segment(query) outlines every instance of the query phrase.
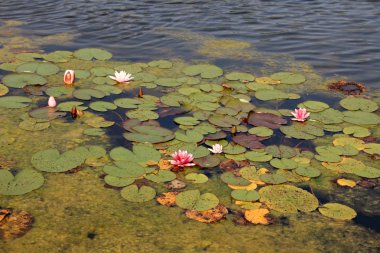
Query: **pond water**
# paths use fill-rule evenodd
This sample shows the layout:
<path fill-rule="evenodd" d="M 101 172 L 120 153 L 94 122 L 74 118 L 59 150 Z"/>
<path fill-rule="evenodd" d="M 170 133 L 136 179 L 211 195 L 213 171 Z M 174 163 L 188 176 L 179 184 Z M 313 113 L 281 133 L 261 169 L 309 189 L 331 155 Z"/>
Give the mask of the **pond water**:
<path fill-rule="evenodd" d="M 0 220 L 0 252 L 275 252 L 378 252 L 380 248 L 380 189 L 378 185 L 380 145 L 379 87 L 380 51 L 378 45 L 380 37 L 380 3 L 376 1 L 237 1 L 102 1 L 84 1 L 20 0 L 0 2 L 0 78 L 5 86 L 0 84 L 0 207 L 26 211 L 34 217 L 32 229 L 18 239 L 10 235 L 5 224 L 11 216 Z M 214 194 L 229 212 L 224 219 L 210 225 L 189 219 L 185 214 L 189 201 L 178 202 L 176 207 L 161 206 L 146 193 L 143 197 L 120 189 L 132 183 L 153 189 L 158 195 L 167 191 L 166 186 L 174 175 L 188 184 L 183 193 L 193 190 Z M 202 165 L 171 173 L 154 165 L 146 167 L 147 160 L 169 159 L 171 152 L 185 147 L 197 157 L 196 163 Z M 365 93 L 354 96 L 329 90 L 328 85 L 339 80 L 352 81 L 366 85 Z M 261 203 L 260 209 L 270 211 L 269 225 L 253 225 L 243 218 L 245 212 L 259 209 L 254 203 Z M 116 69 L 129 71 L 136 79 L 129 84 L 117 84 L 107 77 Z M 231 195 L 232 189 L 247 187 L 247 181 L 256 185 L 260 198 Z M 305 123 L 290 121 L 290 111 L 297 107 L 307 108 L 312 114 Z M 325 203 L 340 203 L 353 209 L 339 209 L 333 214 L 321 215 Z M 65 69 L 74 69 L 77 75 L 73 87 L 65 86 L 62 80 Z M 226 150 L 222 155 L 210 154 L 206 149 L 217 142 L 222 143 Z M 9 175 L 19 175 L 20 171 L 34 171 L 11 187 Z M 189 173 L 205 174 L 208 182 L 197 184 L 187 177 Z M 84 116 L 73 120 L 70 115 L 73 100 L 76 106 L 84 111 Z M 58 110 L 45 108 L 49 95 L 57 97 Z M 335 181 L 342 177 L 357 185 L 352 188 L 339 186 Z M 271 114 L 259 124 L 251 111 Z M 231 168 L 220 162 L 228 159 L 237 160 L 240 168 Z M 57 149 L 61 153 L 71 150 L 67 157 L 45 153 L 46 149 Z M 25 106 L 3 99 L 21 95 Z M 282 153 L 273 151 L 274 145 L 285 145 L 291 149 Z M 207 140 L 216 132 L 225 133 L 214 142 Z M 150 142 L 140 152 L 134 150 L 144 142 Z M 129 172 L 128 176 L 119 176 L 124 165 Z M 213 209 L 212 201 L 208 200 L 201 203 Z M 92 52 L 83 48 L 100 48 L 105 50 Z M 234 200 L 249 201 L 239 207 Z M 141 86 L 143 93 L 142 98 L 136 98 Z M 135 151 L 133 156 L 120 146 Z M 227 75 L 232 72 L 243 72 L 248 74 Z M 286 122 L 269 124 L 274 119 Z M 242 160 L 248 161 L 252 167 L 245 166 Z M 101 58 L 97 60 L 85 59 L 92 56 Z M 231 133 L 237 125 L 237 136 Z M 48 54 L 59 50 L 66 53 Z M 47 67 L 45 60 L 53 63 Z"/>

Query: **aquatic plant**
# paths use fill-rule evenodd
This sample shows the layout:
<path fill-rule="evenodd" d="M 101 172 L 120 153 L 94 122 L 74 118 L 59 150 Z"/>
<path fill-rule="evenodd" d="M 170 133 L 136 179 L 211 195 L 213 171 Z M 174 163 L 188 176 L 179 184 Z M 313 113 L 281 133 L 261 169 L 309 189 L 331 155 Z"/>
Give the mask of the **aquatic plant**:
<path fill-rule="evenodd" d="M 171 164 L 177 166 L 181 167 L 185 167 L 194 166 L 195 164 L 196 163 L 192 163 L 193 159 L 194 159 L 192 154 L 185 150 L 178 150 L 171 154 L 173 160 L 170 160 Z"/>
<path fill-rule="evenodd" d="M 73 83 L 75 79 L 75 74 L 74 70 L 66 70 L 64 74 L 64 83 L 68 85 L 74 84 Z"/>
<path fill-rule="evenodd" d="M 212 148 L 209 148 L 210 151 L 215 154 L 219 154 L 223 152 L 223 147 L 222 145 L 217 143 L 217 144 L 212 145 Z"/>
<path fill-rule="evenodd" d="M 114 76 L 108 76 L 112 79 L 118 82 L 119 83 L 128 83 L 135 78 L 129 73 L 125 73 L 127 72 L 123 70 L 119 72 L 117 71 L 114 72 Z"/>
<path fill-rule="evenodd" d="M 303 122 L 309 117 L 310 113 L 304 108 L 298 108 L 300 109 L 295 109 L 293 113 L 292 111 L 291 114 L 295 117 L 291 119 L 295 121 Z"/>
<path fill-rule="evenodd" d="M 48 107 L 52 107 L 52 108 L 56 107 L 57 103 L 54 97 L 52 96 L 50 96 L 48 102 Z"/>

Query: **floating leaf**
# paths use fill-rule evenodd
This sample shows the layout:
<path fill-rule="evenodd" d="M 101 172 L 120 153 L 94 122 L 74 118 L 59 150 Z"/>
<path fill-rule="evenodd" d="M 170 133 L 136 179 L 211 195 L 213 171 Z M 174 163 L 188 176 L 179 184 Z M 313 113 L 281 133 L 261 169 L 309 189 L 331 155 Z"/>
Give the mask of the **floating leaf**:
<path fill-rule="evenodd" d="M 133 202 L 144 202 L 152 200 L 156 195 L 156 191 L 152 188 L 148 186 L 143 186 L 140 188 L 137 187 L 137 185 L 131 185 L 126 187 L 121 190 L 121 196 L 128 201 Z"/>
<path fill-rule="evenodd" d="M 13 88 L 22 88 L 28 85 L 43 85 L 47 83 L 47 80 L 43 77 L 39 75 L 31 73 L 22 73 L 18 74 L 9 74 L 3 77 L 2 82 L 7 86 Z"/>
<path fill-rule="evenodd" d="M 233 140 L 234 142 L 244 147 L 252 149 L 262 148 L 265 147 L 261 142 L 263 140 L 267 139 L 267 137 L 260 137 L 255 135 L 245 134 L 234 135 Z"/>
<path fill-rule="evenodd" d="M 279 80 L 281 83 L 286 84 L 300 84 L 306 81 L 306 77 L 301 74 L 289 72 L 280 72 L 273 74 L 269 77 L 275 80 Z"/>
<path fill-rule="evenodd" d="M 5 217 L 0 224 L 0 239 L 9 240 L 11 240 L 22 236 L 28 232 L 32 227 L 32 225 L 34 222 L 34 218 L 32 215 L 25 211 L 13 211 Z"/>
<path fill-rule="evenodd" d="M 76 58 L 89 61 L 94 60 L 107 60 L 111 58 L 112 56 L 112 54 L 107 51 L 103 49 L 95 48 L 83 48 L 85 49 L 80 49 L 74 52 L 74 57 L 76 57 Z"/>
<path fill-rule="evenodd" d="M 44 178 L 41 173 L 35 171 L 30 169 L 26 169 L 19 172 L 14 176 L 10 171 L 6 170 L 0 170 L 0 194 L 7 195 L 21 195 L 32 191 L 41 187 L 44 182 Z"/>
<path fill-rule="evenodd" d="M 281 175 L 275 174 L 263 174 L 258 178 L 264 182 L 268 184 L 280 184 L 284 183 L 288 181 L 287 178 Z"/>
<path fill-rule="evenodd" d="M 360 110 L 366 112 L 372 112 L 376 111 L 379 107 L 376 102 L 373 101 L 368 99 L 357 97 L 348 97 L 344 99 L 343 98 L 340 102 L 340 105 L 344 108 L 351 111 L 355 111 Z"/>
<path fill-rule="evenodd" d="M 283 132 L 286 136 L 291 137 L 298 139 L 304 139 L 308 140 L 311 139 L 315 139 L 316 137 L 320 137 L 324 135 L 324 132 L 322 128 L 316 125 L 314 125 L 306 123 L 298 123 L 294 122 L 291 126 L 284 126 L 280 127 L 281 132 Z"/>
<path fill-rule="evenodd" d="M 208 177 L 206 175 L 198 173 L 191 173 L 185 176 L 186 180 L 191 181 L 193 183 L 197 184 L 204 183 L 208 181 Z"/>
<path fill-rule="evenodd" d="M 85 129 L 83 132 L 83 134 L 90 136 L 101 136 L 105 134 L 105 131 L 101 129 L 97 128 L 87 128 L 89 129 Z"/>
<path fill-rule="evenodd" d="M 176 178 L 176 174 L 168 170 L 161 170 L 156 174 L 150 174 L 145 176 L 145 178 L 149 180 L 157 183 L 168 182 L 173 180 Z"/>
<path fill-rule="evenodd" d="M 184 142 L 199 142 L 203 140 L 203 135 L 200 133 L 196 131 L 192 130 L 187 130 L 186 132 L 178 130 L 178 131 L 175 132 L 175 135 L 176 139 L 177 139 Z"/>
<path fill-rule="evenodd" d="M 223 70 L 220 68 L 214 65 L 204 64 L 201 64 L 197 65 L 193 65 L 185 68 L 183 71 L 186 75 L 191 76 L 201 75 L 202 78 L 209 79 L 218 77 L 222 75 L 223 74 Z"/>
<path fill-rule="evenodd" d="M 313 178 L 317 177 L 321 175 L 321 172 L 317 169 L 313 167 L 299 167 L 294 171 L 298 174 L 302 176 Z"/>
<path fill-rule="evenodd" d="M 19 65 L 16 70 L 16 71 L 22 73 L 22 72 L 35 73 L 39 75 L 45 76 L 52 75 L 58 73 L 59 69 L 57 66 L 51 63 L 45 62 L 30 62 Z"/>
<path fill-rule="evenodd" d="M 151 67 L 156 67 L 164 69 L 168 69 L 172 67 L 173 66 L 172 62 L 171 62 L 167 60 L 154 60 L 156 61 L 152 61 L 147 64 Z"/>
<path fill-rule="evenodd" d="M 252 183 L 248 180 L 241 177 L 238 177 L 231 172 L 226 172 L 221 175 L 221 180 L 225 183 L 230 185 L 239 186 L 247 186 L 251 184 Z"/>
<path fill-rule="evenodd" d="M 64 51 L 60 50 L 47 54 L 43 55 L 43 58 L 48 61 L 58 63 L 58 62 L 60 63 L 69 61 L 69 60 L 72 56 L 72 52 L 68 51 Z M 77 76 L 77 71 L 76 74 Z"/>
<path fill-rule="evenodd" d="M 245 157 L 249 160 L 255 162 L 265 162 L 269 161 L 273 158 L 272 155 L 265 153 L 267 152 L 262 152 L 250 151 L 246 153 L 245 152 Z"/>
<path fill-rule="evenodd" d="M 244 213 L 244 215 L 245 219 L 254 224 L 258 224 L 267 225 L 269 224 L 268 220 L 266 216 L 269 214 L 269 210 L 264 208 L 258 208 L 260 209 L 246 210 Z"/>
<path fill-rule="evenodd" d="M 255 126 L 260 127 L 258 126 L 267 127 L 273 129 L 275 129 L 280 128 L 282 124 L 286 124 L 287 120 L 279 116 L 269 113 L 259 113 L 253 111 L 249 113 L 248 118 L 248 123 Z"/>
<path fill-rule="evenodd" d="M 193 117 L 178 117 L 173 120 L 177 123 L 177 124 L 189 126 L 193 126 L 199 124 L 199 120 Z"/>
<path fill-rule="evenodd" d="M 20 121 L 19 127 L 22 129 L 29 131 L 40 131 L 46 129 L 50 127 L 50 122 L 48 121 L 40 121 L 32 118 L 28 118 L 21 122 Z"/>
<path fill-rule="evenodd" d="M 261 89 L 257 91 L 256 90 L 255 97 L 258 99 L 264 101 L 272 100 L 276 100 L 289 99 L 289 94 L 279 90 L 271 90 Z"/>
<path fill-rule="evenodd" d="M 110 175 L 106 175 L 104 179 L 105 183 L 111 186 L 118 187 L 124 187 L 132 184 L 136 180 L 133 178 L 126 178 L 118 177 Z"/>
<path fill-rule="evenodd" d="M 282 159 L 275 158 L 270 161 L 270 164 L 274 167 L 280 169 L 285 169 L 290 170 L 294 169 L 298 167 L 298 163 L 295 161 L 291 159 L 285 158 L 280 158 Z"/>
<path fill-rule="evenodd" d="M 223 152 L 227 154 L 233 154 L 231 155 L 241 154 L 245 152 L 246 150 L 246 148 L 240 145 L 236 145 L 228 144 L 227 146 L 223 147 Z"/>
<path fill-rule="evenodd" d="M 232 81 L 238 81 L 236 80 L 243 81 L 254 81 L 256 77 L 248 73 L 238 72 L 232 72 L 226 75 L 226 79 Z"/>
<path fill-rule="evenodd" d="M 73 96 L 76 98 L 83 100 L 91 100 L 92 97 L 97 98 L 103 98 L 106 94 L 103 92 L 99 90 L 95 89 L 78 89 L 73 92 Z"/>
<path fill-rule="evenodd" d="M 277 211 L 283 213 L 296 213 L 298 210 L 304 212 L 310 212 L 316 209 L 319 205 L 318 200 L 315 196 L 308 192 L 300 188 L 290 185 L 275 185 L 271 186 L 265 186 L 259 190 L 260 198 L 260 202 L 265 203 L 269 208 Z"/>
<path fill-rule="evenodd" d="M 219 200 L 214 194 L 210 193 L 205 193 L 201 195 L 200 191 L 198 190 L 190 190 L 182 192 L 176 196 L 176 204 L 180 207 L 184 209 L 202 211 L 208 210 L 214 208 L 219 204 Z"/>
<path fill-rule="evenodd" d="M 273 134 L 273 130 L 267 127 L 266 127 L 260 126 L 262 127 L 256 127 L 249 129 L 248 133 L 256 135 L 261 137 L 265 137 L 272 136 Z"/>
<path fill-rule="evenodd" d="M 17 96 L 8 96 L 4 97 L 0 97 L 0 109 L 1 107 L 3 108 L 14 109 L 23 108 L 29 106 L 29 102 L 30 104 L 32 101 L 31 99 L 27 97 Z"/>
<path fill-rule="evenodd" d="M 142 177 L 145 173 L 145 167 L 142 166 L 134 162 L 124 161 L 117 161 L 114 163 L 118 166 L 113 166 L 107 165 L 103 167 L 103 171 L 107 174 L 113 176 L 122 178 L 135 179 Z"/>
<path fill-rule="evenodd" d="M 131 109 L 138 108 L 139 105 L 143 103 L 142 101 L 136 98 L 119 98 L 114 101 L 114 104 L 118 106 L 118 107 Z"/>
<path fill-rule="evenodd" d="M 106 121 L 103 117 L 97 116 L 94 117 L 89 119 L 85 121 L 85 123 L 92 127 L 97 128 L 104 128 L 112 126 L 116 122 L 110 121 Z"/>
<path fill-rule="evenodd" d="M 114 73 L 114 69 L 106 67 L 101 67 L 101 66 L 99 67 L 95 67 L 90 70 L 90 71 L 94 76 L 99 77 L 106 77 L 110 75 L 113 75 Z"/>
<path fill-rule="evenodd" d="M 110 110 L 114 110 L 118 107 L 116 105 L 110 102 L 101 101 L 97 101 L 89 104 L 89 107 L 93 110 L 103 112 Z"/>
<path fill-rule="evenodd" d="M 348 126 L 343 129 L 343 133 L 348 134 L 348 135 L 351 134 L 355 137 L 360 138 L 366 137 L 371 135 L 371 132 L 366 128 L 359 126 Z"/>
<path fill-rule="evenodd" d="M 113 160 L 118 161 L 126 161 L 145 164 L 147 160 L 152 160 L 156 162 L 158 162 L 161 158 L 161 153 L 152 147 L 143 145 L 134 145 L 132 149 L 132 151 L 127 149 L 123 147 L 117 147 L 111 150 L 110 152 L 110 156 Z"/>
<path fill-rule="evenodd" d="M 380 144 L 378 143 L 367 143 L 363 145 L 364 147 L 363 151 L 366 153 L 373 155 L 376 154 L 376 155 L 380 155 Z"/>
<path fill-rule="evenodd" d="M 68 102 L 63 102 L 58 104 L 56 108 L 56 110 L 60 111 L 69 112 L 71 111 L 73 107 L 75 107 L 79 110 L 85 110 L 89 107 L 85 106 L 81 106 L 83 105 L 83 102 L 77 101 L 66 101 Z"/>
<path fill-rule="evenodd" d="M 230 127 L 241 124 L 240 123 L 240 121 L 233 117 L 228 115 L 226 115 L 212 114 L 208 119 L 211 124 L 222 127 Z"/>
<path fill-rule="evenodd" d="M 368 112 L 360 111 L 345 111 L 344 113 L 343 111 L 344 117 L 343 121 L 350 123 L 360 125 L 373 125 L 380 124 L 380 118 L 377 114 Z"/>
<path fill-rule="evenodd" d="M 357 213 L 351 208 L 347 206 L 337 203 L 328 203 L 326 204 L 325 204 L 319 208 L 318 209 L 321 214 L 327 217 L 339 220 L 350 220 L 356 217 Z"/>
<path fill-rule="evenodd" d="M 244 201 L 255 201 L 259 199 L 260 197 L 257 191 L 253 190 L 252 190 L 236 189 L 238 190 L 233 190 L 231 193 L 231 195 L 234 199 Z"/>
<path fill-rule="evenodd" d="M 337 110 L 330 108 L 327 109 L 321 112 L 313 113 L 311 114 L 310 119 L 320 121 L 324 123 L 325 124 L 335 124 L 342 123 L 343 121 L 344 116 L 343 113 Z"/>
<path fill-rule="evenodd" d="M 355 174 L 362 177 L 369 178 L 379 178 L 380 176 L 380 171 L 379 169 L 367 166 L 362 162 L 358 160 L 356 160 L 352 158 L 348 158 L 344 157 L 341 162 L 333 163 L 326 162 L 322 162 L 322 165 L 328 169 L 329 169 L 342 173 L 348 173 Z"/>
<path fill-rule="evenodd" d="M 329 108 L 329 105 L 323 102 L 310 100 L 311 101 L 306 101 L 301 103 L 296 106 L 299 108 L 304 108 L 308 110 L 306 111 L 313 112 L 320 112 L 325 110 Z"/>
<path fill-rule="evenodd" d="M 195 159 L 194 162 L 198 165 L 203 168 L 212 168 L 218 166 L 220 162 L 220 158 L 219 160 L 218 156 L 212 155 L 208 155 L 206 156 L 200 157 Z M 197 156 L 200 154 L 196 154 Z"/>
<path fill-rule="evenodd" d="M 160 205 L 168 206 L 169 207 L 176 206 L 176 196 L 180 193 L 176 192 L 167 192 L 163 193 L 158 197 L 157 196 L 156 200 Z"/>
<path fill-rule="evenodd" d="M 135 110 L 129 110 L 126 114 L 127 117 L 133 119 L 137 119 L 141 121 L 146 121 L 152 119 L 158 119 L 159 117 L 159 115 L 155 112 L 150 110 L 144 109 L 137 109 Z"/>
<path fill-rule="evenodd" d="M 298 152 L 297 151 L 297 150 L 288 146 L 283 145 L 275 146 L 277 145 L 266 146 L 265 150 L 269 155 L 270 153 L 273 157 L 282 158 L 290 158 L 296 156 Z"/>
<path fill-rule="evenodd" d="M 172 78 L 160 78 L 156 80 L 155 79 L 155 84 L 160 85 L 158 86 L 169 87 L 174 87 L 182 85 L 182 82 L 178 81 L 178 79 Z"/>

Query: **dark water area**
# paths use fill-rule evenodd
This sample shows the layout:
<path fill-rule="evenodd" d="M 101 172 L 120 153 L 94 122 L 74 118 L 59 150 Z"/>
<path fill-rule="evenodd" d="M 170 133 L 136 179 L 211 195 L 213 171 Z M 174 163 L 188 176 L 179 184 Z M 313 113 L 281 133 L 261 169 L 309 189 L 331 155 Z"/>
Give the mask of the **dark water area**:
<path fill-rule="evenodd" d="M 137 61 L 145 61 L 153 59 L 177 57 L 188 60 L 206 58 L 193 50 L 197 46 L 192 37 L 188 39 L 187 34 L 177 35 L 182 32 L 194 32 L 204 36 L 211 36 L 218 39 L 233 39 L 251 43 L 258 52 L 270 55 L 284 55 L 309 64 L 327 78 L 342 76 L 365 84 L 376 89 L 379 84 L 378 71 L 380 67 L 380 52 L 378 44 L 380 36 L 380 1 L 329 1 L 323 0 L 302 2 L 293 0 L 277 1 L 209 1 L 104 1 L 63 1 L 41 0 L 29 1 L 19 0 L 17 1 L 0 1 L 0 20 L 11 19 L 26 21 L 24 28 L 28 36 L 36 37 L 65 32 L 74 34 L 75 39 L 72 43 L 59 46 L 55 45 L 47 45 L 44 49 L 50 52 L 58 48 L 71 50 L 85 47 L 102 47 L 112 52 L 115 59 Z M 254 66 L 250 61 L 218 59 L 214 62 L 224 68 L 240 68 L 244 66 Z M 173 36 L 172 31 L 178 34 Z"/>

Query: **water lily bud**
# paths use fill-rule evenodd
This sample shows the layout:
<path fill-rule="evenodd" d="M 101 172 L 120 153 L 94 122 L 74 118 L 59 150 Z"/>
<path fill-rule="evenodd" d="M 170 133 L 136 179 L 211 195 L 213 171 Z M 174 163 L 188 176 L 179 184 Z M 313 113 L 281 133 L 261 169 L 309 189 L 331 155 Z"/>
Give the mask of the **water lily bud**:
<path fill-rule="evenodd" d="M 66 70 L 64 74 L 64 83 L 70 85 L 74 82 L 75 76 L 74 70 Z"/>
<path fill-rule="evenodd" d="M 54 97 L 52 96 L 50 96 L 48 102 L 48 107 L 56 107 L 57 103 Z"/>

